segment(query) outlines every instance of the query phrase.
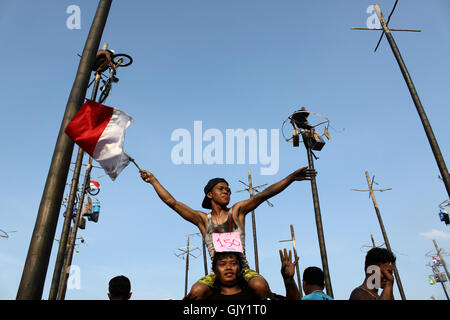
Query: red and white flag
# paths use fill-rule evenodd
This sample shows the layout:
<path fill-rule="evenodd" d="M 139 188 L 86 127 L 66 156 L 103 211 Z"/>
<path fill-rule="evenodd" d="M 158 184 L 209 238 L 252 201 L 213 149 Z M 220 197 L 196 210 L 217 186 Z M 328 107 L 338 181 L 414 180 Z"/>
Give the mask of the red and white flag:
<path fill-rule="evenodd" d="M 436 264 L 441 265 L 441 261 L 435 257 L 432 257 L 432 260 L 434 264 Z"/>
<path fill-rule="evenodd" d="M 95 160 L 96 160 L 110 177 L 114 181 L 123 169 L 129 164 L 130 158 L 123 150 L 125 131 L 133 121 L 132 117 L 119 109 L 106 106 L 91 100 L 87 100 L 66 127 L 65 131 L 67 135 Z"/>
<path fill-rule="evenodd" d="M 90 183 L 90 189 L 96 190 L 100 189 L 100 185 L 97 181 L 91 180 Z"/>

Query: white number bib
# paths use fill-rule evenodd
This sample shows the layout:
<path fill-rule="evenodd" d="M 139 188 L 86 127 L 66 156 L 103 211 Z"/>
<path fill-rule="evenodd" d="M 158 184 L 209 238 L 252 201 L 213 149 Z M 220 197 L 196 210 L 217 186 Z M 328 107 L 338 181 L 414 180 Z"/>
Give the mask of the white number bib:
<path fill-rule="evenodd" d="M 240 237 L 240 232 L 230 232 L 228 233 L 212 233 L 213 244 L 216 252 L 238 252 L 243 253 L 243 249 Z"/>

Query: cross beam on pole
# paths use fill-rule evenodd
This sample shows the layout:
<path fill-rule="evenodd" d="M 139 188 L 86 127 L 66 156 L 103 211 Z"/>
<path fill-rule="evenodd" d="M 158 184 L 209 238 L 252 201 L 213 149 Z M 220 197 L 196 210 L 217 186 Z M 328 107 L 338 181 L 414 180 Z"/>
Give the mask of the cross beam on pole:
<path fill-rule="evenodd" d="M 353 30 L 358 30 L 375 31 L 380 31 L 384 29 L 380 28 L 367 28 L 355 27 L 350 28 Z M 398 31 L 415 32 L 421 32 L 421 30 L 413 29 L 390 29 L 390 31 Z"/>
<path fill-rule="evenodd" d="M 241 190 L 235 191 L 237 192 L 241 192 L 245 191 L 250 192 L 249 185 L 241 180 L 237 180 L 246 186 L 248 187 L 248 188 Z M 252 186 L 253 191 L 257 192 L 257 193 L 261 191 L 257 190 L 262 187 L 268 185 L 266 184 L 261 184 L 263 185 L 256 186 Z M 264 201 L 271 207 L 275 206 L 268 200 Z"/>
<path fill-rule="evenodd" d="M 371 248 L 367 251 L 371 251 L 370 250 L 377 247 L 373 236 L 374 235 L 370 234 L 371 241 L 371 245 L 367 245 L 365 244 L 361 246 L 360 250 L 364 252 L 366 252 L 364 249 L 364 251 L 361 249 L 366 248 Z M 380 248 L 383 244 L 379 246 Z"/>
<path fill-rule="evenodd" d="M 393 14 L 398 3 L 398 0 L 396 0 L 392 9 L 388 17 L 388 19 L 386 23 L 386 27 L 389 23 L 392 15 Z M 381 35 L 376 47 L 375 47 L 374 51 L 375 53 L 380 44 L 384 34 L 385 34 L 385 30 L 383 30 L 382 35 Z M 375 5 L 378 6 L 378 4 Z"/>

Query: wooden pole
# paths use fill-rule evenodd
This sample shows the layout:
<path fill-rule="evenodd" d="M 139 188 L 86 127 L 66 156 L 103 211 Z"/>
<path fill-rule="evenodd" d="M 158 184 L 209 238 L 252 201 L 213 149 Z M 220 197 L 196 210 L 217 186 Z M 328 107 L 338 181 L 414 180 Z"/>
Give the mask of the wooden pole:
<path fill-rule="evenodd" d="M 90 182 L 90 174 L 92 167 L 93 158 L 89 156 L 89 161 L 85 173 L 84 180 L 78 204 L 77 211 L 72 232 L 71 237 L 69 241 L 69 245 L 62 272 L 60 287 L 57 296 L 57 300 L 64 300 L 67 288 L 67 283 L 69 275 L 70 269 L 72 263 L 73 253 L 75 246 L 76 238 L 78 229 L 81 222 L 82 216 L 82 209 L 87 188 Z"/>
<path fill-rule="evenodd" d="M 436 281 L 441 283 L 443 289 L 447 300 L 450 300 L 450 297 L 448 296 L 448 292 L 447 292 L 445 284 L 442 280 L 443 280 L 441 276 L 440 269 L 439 271 L 438 265 L 434 264 L 433 263 L 432 268 L 433 272 L 436 277 L 437 277 Z M 438 252 L 439 254 L 439 249 Z"/>
<path fill-rule="evenodd" d="M 258 274 L 259 272 L 259 267 L 258 250 L 257 241 L 256 226 L 255 213 L 253 209 L 252 214 L 252 218 L 253 238 L 254 247 L 255 263 L 255 270 Z M 252 178 L 250 169 L 249 168 L 248 175 L 249 187 L 250 199 L 253 195 Z"/>
<path fill-rule="evenodd" d="M 184 296 L 188 295 L 187 294 L 188 286 L 188 279 L 189 261 L 189 234 L 187 237 L 187 245 L 186 262 L 185 279 L 185 292 Z"/>
<path fill-rule="evenodd" d="M 202 249 L 203 254 L 204 268 L 205 277 L 207 275 L 208 275 L 207 261 L 206 250 L 206 244 L 204 239 L 202 237 L 202 243 L 203 251 Z"/>
<path fill-rule="evenodd" d="M 392 251 L 387 235 L 381 216 L 375 196 L 372 188 L 372 184 L 369 175 L 370 174 L 366 171 L 365 173 L 367 181 L 369 187 L 369 191 L 373 202 L 376 213 L 386 246 L 387 249 L 392 252 Z M 402 300 L 406 300 L 401 280 L 398 271 L 396 264 L 394 262 L 394 269 L 395 277 L 397 281 L 397 283 Z"/>
<path fill-rule="evenodd" d="M 103 31 L 111 5 L 112 0 L 100 0 L 97 9 L 95 16 L 88 35 L 74 82 L 70 93 L 54 150 L 40 205 L 33 232 L 16 298 L 18 300 L 40 300 L 42 295 L 57 224 L 74 145 L 73 141 L 66 135 L 64 131 L 68 123 L 80 108 L 84 101 L 90 77 Z"/>
<path fill-rule="evenodd" d="M 377 247 L 376 246 L 372 233 L 371 235 L 371 239 L 373 248 Z"/>
<path fill-rule="evenodd" d="M 293 245 L 294 257 L 295 258 L 294 261 L 296 260 L 298 256 L 297 252 L 296 243 L 295 239 L 294 228 L 292 224 L 290 224 L 291 233 L 291 237 Z M 302 287 L 301 277 L 300 274 L 299 265 L 299 261 L 296 266 L 297 278 L 298 285 L 300 296 L 300 300 L 303 296 Z"/>
<path fill-rule="evenodd" d="M 383 29 L 385 33 L 390 46 L 399 66 L 410 93 L 423 126 L 431 148 L 433 153 L 441 175 L 443 179 L 449 198 L 450 196 L 450 177 L 445 162 L 434 134 L 415 87 L 398 48 L 390 30 L 388 27 L 384 17 L 378 4 L 375 4 L 374 7 Z"/>
<path fill-rule="evenodd" d="M 441 253 L 441 251 L 436 241 L 437 240 L 433 240 L 433 242 L 435 246 L 437 253 L 440 259 L 441 263 L 442 264 L 447 275 L 447 278 L 449 282 L 450 280 L 450 275 L 445 262 Z"/>
<path fill-rule="evenodd" d="M 313 201 L 315 216 L 318 239 L 324 275 L 325 281 L 326 294 L 333 298 L 333 294 L 327 256 L 324 234 L 320 208 L 318 192 L 317 187 L 316 178 L 314 175 L 311 179 L 311 186 Z M 314 170 L 314 165 L 312 153 L 311 148 L 311 143 L 310 139 L 307 134 L 303 134 L 304 145 L 305 145 L 307 152 L 309 168 Z"/>

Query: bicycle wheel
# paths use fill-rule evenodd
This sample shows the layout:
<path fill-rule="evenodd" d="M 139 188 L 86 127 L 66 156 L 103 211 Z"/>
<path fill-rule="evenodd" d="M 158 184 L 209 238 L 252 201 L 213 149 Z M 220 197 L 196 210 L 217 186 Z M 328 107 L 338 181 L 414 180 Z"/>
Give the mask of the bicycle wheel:
<path fill-rule="evenodd" d="M 99 99 L 99 103 L 103 103 L 105 101 L 109 94 L 111 89 L 111 84 L 107 82 L 106 81 L 104 88 L 104 89 L 101 93 Z"/>
<path fill-rule="evenodd" d="M 100 190 L 98 187 L 98 189 L 94 189 L 94 190 L 89 187 L 88 186 L 87 191 L 90 195 L 94 196 L 99 194 Z"/>
<path fill-rule="evenodd" d="M 115 54 L 112 59 L 115 65 L 117 65 L 119 58 L 122 58 L 123 60 L 123 62 L 119 65 L 118 66 L 122 67 L 126 67 L 132 64 L 133 60 L 130 55 L 124 54 Z"/>

